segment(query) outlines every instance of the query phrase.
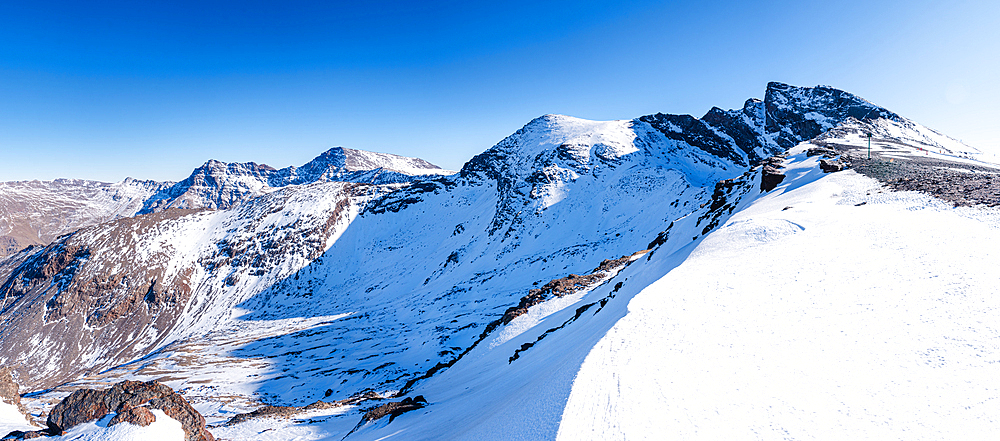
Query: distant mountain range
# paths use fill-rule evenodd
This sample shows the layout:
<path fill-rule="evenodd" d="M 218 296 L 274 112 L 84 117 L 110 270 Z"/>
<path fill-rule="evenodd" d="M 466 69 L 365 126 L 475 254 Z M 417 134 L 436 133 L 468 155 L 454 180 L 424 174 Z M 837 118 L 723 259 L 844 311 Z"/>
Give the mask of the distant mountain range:
<path fill-rule="evenodd" d="M 63 234 L 98 223 L 175 208 L 198 208 L 225 209 L 246 200 L 286 186 L 331 181 L 380 184 L 407 183 L 451 173 L 421 159 L 335 147 L 325 152 L 301 167 L 292 166 L 278 170 L 264 164 L 248 163 L 224 163 L 212 160 L 195 169 L 189 177 L 179 182 L 160 182 L 128 178 L 118 183 L 65 179 L 41 181 L 0 182 L 0 258 L 30 245 L 44 245 Z"/>

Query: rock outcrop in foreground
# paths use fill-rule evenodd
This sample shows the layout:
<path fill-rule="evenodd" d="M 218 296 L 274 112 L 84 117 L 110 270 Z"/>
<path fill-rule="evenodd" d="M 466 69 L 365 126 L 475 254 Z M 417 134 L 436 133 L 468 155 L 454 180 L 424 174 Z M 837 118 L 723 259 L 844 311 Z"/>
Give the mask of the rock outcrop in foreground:
<path fill-rule="evenodd" d="M 157 382 L 123 381 L 106 390 L 82 389 L 76 391 L 56 405 L 48 415 L 47 429 L 43 430 L 16 434 L 16 439 L 30 439 L 45 436 L 57 436 L 77 425 L 101 419 L 110 413 L 117 414 L 109 421 L 109 426 L 121 423 L 129 423 L 141 426 L 147 426 L 156 420 L 150 409 L 157 409 L 181 423 L 185 436 L 185 441 L 214 441 L 214 436 L 205 428 L 205 419 L 182 397 L 169 387 Z"/>

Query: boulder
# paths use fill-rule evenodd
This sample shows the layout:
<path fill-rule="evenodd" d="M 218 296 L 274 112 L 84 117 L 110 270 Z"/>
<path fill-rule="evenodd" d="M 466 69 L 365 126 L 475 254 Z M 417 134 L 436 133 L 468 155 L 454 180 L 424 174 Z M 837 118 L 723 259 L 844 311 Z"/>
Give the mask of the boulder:
<path fill-rule="evenodd" d="M 112 418 L 108 424 L 108 426 L 113 426 L 120 423 L 129 423 L 144 427 L 156 421 L 155 415 L 146 407 L 135 407 L 125 404 L 121 410 Z"/>
<path fill-rule="evenodd" d="M 761 187 L 761 192 L 767 192 L 773 190 L 776 186 L 782 182 L 785 176 L 780 170 L 770 165 L 765 165 L 762 170 Z"/>
<path fill-rule="evenodd" d="M 111 423 L 130 422 L 140 425 L 147 425 L 156 420 L 149 409 L 159 409 L 172 418 L 180 422 L 185 433 L 185 441 L 214 441 L 214 437 L 206 430 L 204 418 L 182 397 L 167 386 L 157 382 L 124 381 L 102 391 L 90 389 L 82 389 L 75 391 L 55 406 L 49 414 L 47 422 L 49 432 L 59 434 L 76 425 L 97 420 L 112 412 L 117 412 Z"/>
<path fill-rule="evenodd" d="M 820 167 L 824 173 L 829 173 L 841 171 L 845 168 L 845 164 L 839 160 L 831 159 L 822 159 L 818 162 Z"/>
<path fill-rule="evenodd" d="M 825 157 L 831 158 L 836 156 L 839 154 L 835 150 L 825 147 L 813 147 L 808 149 L 806 153 L 807 157 L 822 155 Z"/>

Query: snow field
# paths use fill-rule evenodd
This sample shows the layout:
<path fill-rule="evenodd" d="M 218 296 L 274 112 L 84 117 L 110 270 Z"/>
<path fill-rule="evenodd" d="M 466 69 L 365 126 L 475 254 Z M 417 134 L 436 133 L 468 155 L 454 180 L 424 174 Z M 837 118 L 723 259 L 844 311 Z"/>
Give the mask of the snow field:
<path fill-rule="evenodd" d="M 912 193 L 882 193 L 878 183 L 849 171 L 820 177 L 807 171 L 809 161 L 801 155 L 791 158 L 790 179 L 706 237 L 686 261 L 631 299 L 627 314 L 594 346 L 576 377 L 560 425 L 558 439 L 987 439 L 1000 428 L 1000 382 L 996 374 L 996 361 L 1000 359 L 1000 299 L 994 295 L 1000 276 L 995 269 L 1000 242 L 994 209 L 955 210 L 930 197 Z"/>
<path fill-rule="evenodd" d="M 69 429 L 62 436 L 46 438 L 48 440 L 73 441 L 183 441 L 185 437 L 181 423 L 165 414 L 161 409 L 150 409 L 157 420 L 145 427 L 134 425 L 130 423 L 122 423 L 111 426 L 107 426 L 114 414 L 110 414 L 97 421 L 80 424 Z"/>
<path fill-rule="evenodd" d="M 5 435 L 10 432 L 15 430 L 26 431 L 39 429 L 30 425 L 23 414 L 21 414 L 16 405 L 7 403 L 0 399 L 0 436 Z"/>

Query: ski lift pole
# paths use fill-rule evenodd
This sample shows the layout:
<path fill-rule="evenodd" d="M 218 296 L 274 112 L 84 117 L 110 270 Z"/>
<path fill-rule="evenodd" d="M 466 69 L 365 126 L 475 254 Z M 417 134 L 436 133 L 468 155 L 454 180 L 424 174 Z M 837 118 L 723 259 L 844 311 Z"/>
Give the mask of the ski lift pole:
<path fill-rule="evenodd" d="M 872 135 L 870 132 L 866 132 L 866 134 L 868 138 L 868 158 L 870 161 L 871 157 L 871 139 Z"/>

